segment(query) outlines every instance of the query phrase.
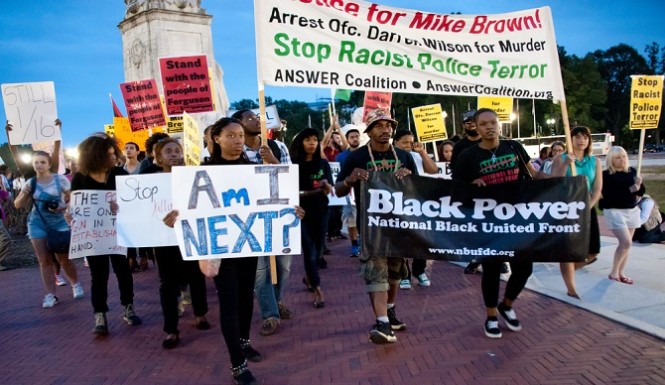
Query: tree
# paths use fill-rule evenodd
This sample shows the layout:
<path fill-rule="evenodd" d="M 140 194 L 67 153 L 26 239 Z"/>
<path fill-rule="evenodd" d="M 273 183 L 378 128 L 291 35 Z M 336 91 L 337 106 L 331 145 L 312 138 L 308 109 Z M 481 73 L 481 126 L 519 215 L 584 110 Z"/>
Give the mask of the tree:
<path fill-rule="evenodd" d="M 633 48 L 625 44 L 620 44 L 605 51 L 597 50 L 592 54 L 598 66 L 599 71 L 607 86 L 607 98 L 605 114 L 605 127 L 609 130 L 619 139 L 621 129 L 627 125 L 629 120 L 629 111 L 631 80 L 631 75 L 644 74 L 649 72 L 646 60 Z"/>

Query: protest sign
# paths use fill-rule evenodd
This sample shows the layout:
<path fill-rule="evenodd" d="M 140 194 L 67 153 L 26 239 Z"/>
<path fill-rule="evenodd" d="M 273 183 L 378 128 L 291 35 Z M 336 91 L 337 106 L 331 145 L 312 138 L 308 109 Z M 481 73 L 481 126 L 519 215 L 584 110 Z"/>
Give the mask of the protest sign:
<path fill-rule="evenodd" d="M 348 204 L 355 205 L 355 201 L 352 189 L 349 194 L 345 196 L 339 197 L 334 194 L 334 187 L 332 191 L 328 196 L 329 200 L 329 206 L 343 206 Z M 333 187 L 341 168 L 339 162 L 329 162 L 331 170 L 332 177 L 333 183 Z"/>
<path fill-rule="evenodd" d="M 495 111 L 498 117 L 498 121 L 501 123 L 511 123 L 511 118 L 513 102 L 513 98 L 507 97 L 493 97 L 479 96 L 477 99 L 477 108 L 487 108 L 491 109 Z"/>
<path fill-rule="evenodd" d="M 145 142 L 152 133 L 162 132 L 163 128 L 161 127 L 154 127 L 148 130 L 132 131 L 128 118 L 124 117 L 113 117 L 113 125 L 105 125 L 105 132 L 109 135 L 115 137 L 118 142 L 119 147 L 122 149 L 126 143 L 131 142 L 136 143 L 139 147 L 139 151 L 145 151 Z"/>
<path fill-rule="evenodd" d="M 127 111 L 127 115 L 132 131 L 136 131 L 156 126 L 163 126 L 166 124 L 161 104 L 160 96 L 154 79 L 148 79 L 119 84 Z"/>
<path fill-rule="evenodd" d="M 379 92 L 367 91 L 364 96 L 363 115 L 363 122 L 365 122 L 368 114 L 373 111 L 377 109 L 382 109 L 390 112 L 392 97 L 392 92 Z"/>
<path fill-rule="evenodd" d="M 556 42 L 550 8 L 544 7 L 503 14 L 487 15 L 436 14 L 424 11 L 395 8 L 359 0 L 344 2 L 308 1 L 254 0 L 259 82 L 271 85 L 310 87 L 341 88 L 421 94 L 438 94 L 475 96 L 480 95 L 565 100 Z"/>
<path fill-rule="evenodd" d="M 55 121 L 58 117 L 56 104 L 54 82 L 34 82 L 28 83 L 2 84 L 1 89 L 7 122 L 12 125 L 12 131 L 7 131 L 11 145 L 28 144 L 61 140 L 61 133 L 59 127 L 55 125 Z"/>
<path fill-rule="evenodd" d="M 660 115 L 662 110 L 663 88 L 663 75 L 653 75 L 649 76 L 643 75 L 633 75 L 631 81 L 630 123 L 630 129 L 653 129 L 658 127 Z"/>
<path fill-rule="evenodd" d="M 579 262 L 587 258 L 589 237 L 589 200 L 586 177 L 582 176 L 518 182 L 480 187 L 468 183 L 413 176 L 400 179 L 385 173 L 371 173 L 370 181 L 361 184 L 359 219 L 362 237 L 372 242 L 363 242 L 363 256 L 407 257 L 462 261 L 492 261 Z"/>
<path fill-rule="evenodd" d="M 69 212 L 72 217 L 71 228 L 71 238 L 69 258 L 71 259 L 99 255 L 119 254 L 126 255 L 126 248 L 118 245 L 116 239 L 116 215 L 110 210 L 110 202 L 115 200 L 116 192 L 109 190 L 76 190 L 71 193 Z"/>
<path fill-rule="evenodd" d="M 418 172 L 420 176 L 422 176 L 443 179 L 448 179 L 448 180 L 452 179 L 452 167 L 450 166 L 450 162 L 434 162 L 437 166 L 437 173 L 433 174 L 423 173 Z"/>
<path fill-rule="evenodd" d="M 159 60 L 164 92 L 166 111 L 168 115 L 179 115 L 186 111 L 192 113 L 214 111 L 213 103 L 208 72 L 207 59 L 205 55 L 198 55 L 196 56 L 165 58 L 160 58 Z"/>
<path fill-rule="evenodd" d="M 192 166 L 197 166 L 201 164 L 201 142 L 202 134 L 198 124 L 192 117 L 192 116 L 185 112 L 183 115 L 183 144 L 185 165 Z"/>
<path fill-rule="evenodd" d="M 281 123 L 277 108 L 275 105 L 266 106 L 266 114 L 265 118 L 266 122 L 266 129 L 277 129 L 281 128 Z M 226 113 L 228 117 L 232 116 L 237 110 L 228 109 Z M 250 110 L 259 116 L 260 113 L 260 108 Z M 262 119 L 265 117 L 261 117 Z"/>
<path fill-rule="evenodd" d="M 440 104 L 430 105 L 412 108 L 413 119 L 416 130 L 418 142 L 424 143 L 447 139 L 447 135 L 443 113 L 443 111 Z"/>
<path fill-rule="evenodd" d="M 276 255 L 295 255 L 301 252 L 300 222 L 293 207 L 299 203 L 298 165 L 229 165 L 225 166 L 208 166 L 174 167 L 172 173 L 172 188 L 173 208 L 180 212 L 174 228 L 183 259 L 192 260 Z"/>
<path fill-rule="evenodd" d="M 164 224 L 163 219 L 172 209 L 171 194 L 171 173 L 157 173 L 155 174 L 116 176 L 116 182 L 117 202 L 119 206 L 116 224 L 118 245 L 129 247 L 156 247 L 177 245 L 175 231 Z"/>

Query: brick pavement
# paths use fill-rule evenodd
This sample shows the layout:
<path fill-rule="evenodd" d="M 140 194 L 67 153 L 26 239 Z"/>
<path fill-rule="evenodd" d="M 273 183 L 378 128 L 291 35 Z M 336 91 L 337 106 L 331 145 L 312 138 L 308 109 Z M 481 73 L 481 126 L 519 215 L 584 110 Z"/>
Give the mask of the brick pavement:
<path fill-rule="evenodd" d="M 263 362 L 249 365 L 261 384 L 665 384 L 665 346 L 662 341 L 575 307 L 529 291 L 523 293 L 515 307 L 525 327 L 519 334 L 505 329 L 503 339 L 491 340 L 483 335 L 484 312 L 479 288 L 480 276 L 464 276 L 461 268 L 444 262 L 434 262 L 431 276 L 433 287 L 400 291 L 397 303 L 398 315 L 408 324 L 408 330 L 398 333 L 398 343 L 380 346 L 368 342 L 367 333 L 373 321 L 368 299 L 356 274 L 357 260 L 347 257 L 348 241 L 337 241 L 332 244 L 333 255 L 329 256 L 329 268 L 322 271 L 322 283 L 326 296 L 326 308 L 313 309 L 311 296 L 300 282 L 303 275 L 302 258 L 295 257 L 286 302 L 295 314 L 294 319 L 282 321 L 282 328 L 272 337 L 259 336 L 260 318 L 257 310 L 253 321 L 252 344 L 266 356 Z M 36 267 L 17 269 L 0 273 L 0 331 L 1 382 L 8 385 L 65 384 L 230 384 L 229 360 L 220 335 L 214 286 L 209 283 L 209 294 L 211 331 L 199 331 L 194 328 L 191 307 L 181 320 L 181 346 L 166 352 L 160 347 L 163 336 L 156 269 L 135 275 L 136 309 L 145 322 L 142 326 L 130 327 L 122 321 L 116 283 L 112 275 L 109 284 L 110 336 L 98 339 L 91 333 L 93 322 L 89 297 L 73 301 L 69 286 L 57 289 L 61 302 L 52 309 L 41 309 L 43 290 Z M 77 261 L 82 281 L 88 292 L 90 279 L 87 270 Z"/>

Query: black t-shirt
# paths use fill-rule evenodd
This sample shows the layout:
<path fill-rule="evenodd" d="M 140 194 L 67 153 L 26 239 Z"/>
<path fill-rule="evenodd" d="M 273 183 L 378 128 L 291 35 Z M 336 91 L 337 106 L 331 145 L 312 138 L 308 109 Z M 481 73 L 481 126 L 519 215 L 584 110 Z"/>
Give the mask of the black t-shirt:
<path fill-rule="evenodd" d="M 395 172 L 395 161 L 393 151 L 390 149 L 384 152 L 372 151 L 374 159 L 374 164 L 370 158 L 367 144 L 349 153 L 342 165 L 337 178 L 337 182 L 342 181 L 350 175 L 355 168 L 359 168 L 372 171 L 391 172 Z M 400 168 L 404 167 L 410 170 L 413 175 L 418 175 L 417 167 L 410 153 L 394 147 L 394 149 L 400 162 Z M 360 195 L 360 183 L 354 184 L 354 193 L 357 199 Z"/>
<path fill-rule="evenodd" d="M 114 167 L 109 170 L 107 181 L 103 183 L 98 182 L 88 175 L 84 175 L 80 173 L 74 174 L 71 183 L 71 191 L 82 190 L 116 190 L 116 183 L 115 176 L 120 175 L 130 175 L 122 167 Z"/>
<path fill-rule="evenodd" d="M 602 193 L 602 198 L 600 201 L 600 207 L 603 209 L 629 209 L 635 207 L 637 201 L 637 197 L 644 195 L 645 191 L 644 183 L 639 190 L 631 193 L 630 188 L 635 184 L 635 180 L 637 173 L 635 169 L 630 167 L 628 172 L 617 172 L 610 174 L 609 170 L 604 170 L 602 176 L 603 180 Z"/>
<path fill-rule="evenodd" d="M 466 149 L 480 143 L 480 139 L 477 135 L 478 140 L 470 140 L 468 136 L 465 137 L 458 141 L 454 144 L 451 158 L 450 163 L 451 167 L 453 166 L 458 156 Z"/>
<path fill-rule="evenodd" d="M 319 188 L 323 180 L 327 180 L 329 184 L 333 184 L 331 170 L 328 161 L 322 158 L 318 160 L 308 161 L 299 164 L 299 187 L 301 191 L 311 191 Z M 327 209 L 328 203 L 328 199 L 327 195 L 321 194 L 300 197 L 300 206 L 310 213 L 313 210 L 321 211 Z"/>
<path fill-rule="evenodd" d="M 520 164 L 524 159 L 529 159 L 528 155 L 520 143 L 512 140 L 501 140 L 498 147 L 493 150 L 484 149 L 477 145 L 468 148 L 458 154 L 458 158 L 453 166 L 452 178 L 470 182 L 480 178 L 488 185 L 519 181 L 522 168 Z"/>

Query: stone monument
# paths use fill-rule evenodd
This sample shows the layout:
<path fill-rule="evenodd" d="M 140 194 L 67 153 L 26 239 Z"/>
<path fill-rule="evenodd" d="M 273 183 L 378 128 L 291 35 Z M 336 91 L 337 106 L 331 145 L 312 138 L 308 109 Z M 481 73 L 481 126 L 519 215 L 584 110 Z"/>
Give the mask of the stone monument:
<path fill-rule="evenodd" d="M 212 91 L 216 109 L 216 113 L 193 114 L 201 126 L 201 130 L 218 118 L 228 109 L 229 103 L 223 81 L 223 71 L 215 59 L 212 38 L 211 27 L 212 17 L 202 8 L 200 0 L 125 0 L 126 10 L 124 19 L 119 25 L 122 35 L 125 82 L 154 78 L 162 91 L 163 87 L 159 67 L 159 58 L 206 54 L 211 75 Z"/>

